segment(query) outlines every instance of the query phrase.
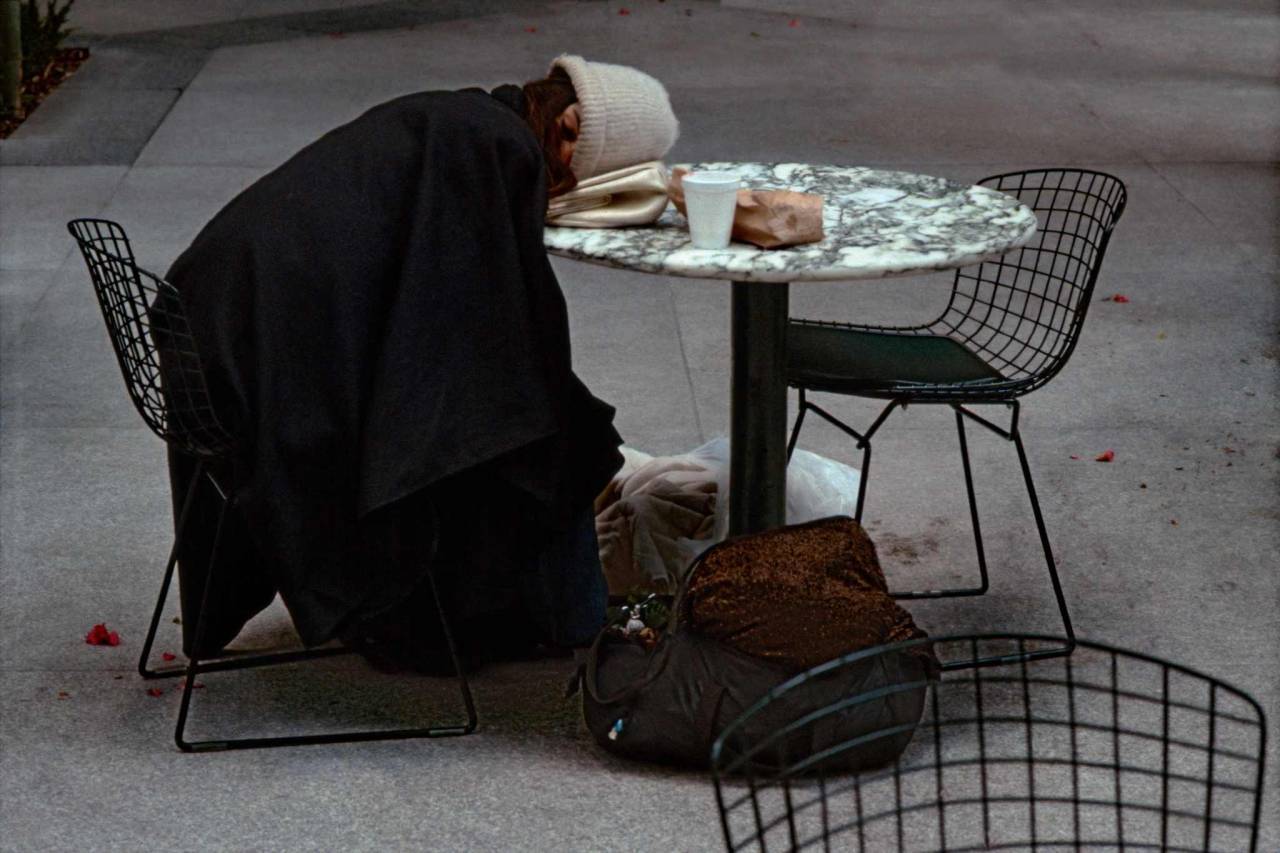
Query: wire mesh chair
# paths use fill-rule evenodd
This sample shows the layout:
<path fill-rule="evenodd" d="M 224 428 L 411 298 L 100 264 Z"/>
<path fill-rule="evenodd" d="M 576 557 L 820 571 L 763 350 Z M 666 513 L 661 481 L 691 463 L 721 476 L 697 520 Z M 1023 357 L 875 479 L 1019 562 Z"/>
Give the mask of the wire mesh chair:
<path fill-rule="evenodd" d="M 195 469 L 181 504 L 174 539 L 138 664 L 139 675 L 147 679 L 186 676 L 174 736 L 179 749 L 187 752 L 293 745 L 461 735 L 474 731 L 479 719 L 431 570 L 427 575 L 467 713 L 466 724 L 376 731 L 356 731 L 324 734 L 188 742 L 184 733 L 197 674 L 274 665 L 355 652 L 352 648 L 320 648 L 201 662 L 194 653 L 185 667 L 150 668 L 149 660 L 196 492 L 203 480 L 215 489 L 220 505 L 195 632 L 194 650 L 203 647 L 212 587 L 218 579 L 216 560 L 224 522 L 236 499 L 212 465 L 229 459 L 235 450 L 233 436 L 222 426 L 213 407 L 206 378 L 180 294 L 172 285 L 138 266 L 128 237 L 120 224 L 107 220 L 83 218 L 70 221 L 67 226 L 84 257 L 126 388 L 144 422 L 166 443 L 197 460 Z M 430 555 L 435 554 L 440 525 L 434 524 Z"/>
<path fill-rule="evenodd" d="M 915 640 L 866 650 L 820 665 L 776 688 L 723 730 L 711 751 L 714 787 L 727 850 L 945 851 L 1070 849 L 1257 850 L 1266 745 L 1265 713 L 1251 696 L 1214 678 L 1151 656 L 1077 639 L 1075 653 L 1050 660 L 1029 660 L 1031 646 L 1060 646 L 1065 638 L 1039 635 L 974 635 Z M 806 734 L 891 692 L 929 691 L 913 741 L 892 765 L 859 773 L 828 772 L 823 766 L 849 763 L 845 753 L 901 736 L 901 726 L 886 726 L 806 756 L 779 747 L 806 741 Z M 786 699 L 814 678 L 837 677 L 841 671 L 931 641 L 939 658 L 968 660 L 970 666 L 946 671 L 938 681 L 919 680 L 848 696 L 825 707 L 797 708 Z M 777 727 L 752 743 L 741 737 L 758 714 Z"/>
<path fill-rule="evenodd" d="M 1074 633 L 1019 429 L 1020 397 L 1042 386 L 1061 370 L 1075 348 L 1112 231 L 1125 208 L 1127 193 L 1122 181 L 1110 175 L 1086 170 L 1054 169 L 1011 173 L 985 178 L 978 184 L 1015 195 L 1037 214 L 1040 227 L 1031 243 L 996 259 L 957 271 L 948 304 L 941 315 L 929 323 L 911 326 L 873 326 L 793 318 L 787 329 L 788 383 L 799 390 L 799 412 L 788 443 L 788 459 L 795 449 L 806 414 L 811 411 L 853 438 L 863 455 L 855 518 L 862 521 L 871 457 L 871 440 L 895 407 L 926 403 L 949 405 L 954 410 L 980 576 L 977 586 L 894 592 L 898 599 L 983 595 L 990 585 L 965 431 L 966 418 L 1015 444 L 1067 643 L 1060 649 L 1039 650 L 1038 655 L 1069 654 Z M 807 398 L 811 390 L 889 400 L 865 432 L 856 431 Z M 1013 410 L 1008 428 L 1002 427 L 968 409 L 966 404 L 1004 404 Z"/>

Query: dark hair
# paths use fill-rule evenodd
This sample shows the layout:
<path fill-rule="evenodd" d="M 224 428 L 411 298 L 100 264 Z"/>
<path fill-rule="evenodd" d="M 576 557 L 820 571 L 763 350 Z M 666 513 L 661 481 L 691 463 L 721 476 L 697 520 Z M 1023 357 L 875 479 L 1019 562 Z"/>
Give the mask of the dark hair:
<path fill-rule="evenodd" d="M 575 141 L 571 131 L 566 132 L 562 130 L 557 120 L 566 108 L 579 100 L 567 72 L 557 66 L 546 78 L 525 83 L 523 89 L 525 100 L 525 119 L 542 146 L 548 179 L 548 199 L 553 198 L 572 190 L 578 182 L 568 165 L 563 162 L 560 154 L 562 141 Z"/>

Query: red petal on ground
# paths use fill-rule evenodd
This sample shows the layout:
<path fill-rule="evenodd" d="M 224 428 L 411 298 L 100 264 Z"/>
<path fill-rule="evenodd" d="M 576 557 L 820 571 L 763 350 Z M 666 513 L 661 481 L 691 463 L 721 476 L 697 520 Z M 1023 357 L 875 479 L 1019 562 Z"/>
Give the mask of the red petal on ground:
<path fill-rule="evenodd" d="M 109 631 L 104 624 L 99 623 L 93 626 L 91 630 L 85 635 L 85 643 L 93 645 L 101 645 L 116 646 L 120 644 L 120 638 L 118 633 L 113 631 Z"/>
<path fill-rule="evenodd" d="M 1104 298 L 1103 301 L 1111 301 L 1117 303 L 1127 303 L 1131 301 L 1128 297 L 1121 294 L 1116 294 Z"/>
<path fill-rule="evenodd" d="M 154 697 L 158 697 L 162 695 L 164 691 L 160 688 L 154 687 L 150 688 L 146 691 L 148 696 Z"/>
<path fill-rule="evenodd" d="M 788 27 L 795 28 L 799 26 L 799 20 L 794 18 L 789 21 Z"/>
<path fill-rule="evenodd" d="M 335 39 L 340 39 L 345 38 L 345 32 L 339 31 L 335 31 L 327 33 L 328 37 Z"/>
<path fill-rule="evenodd" d="M 202 683 L 198 682 L 194 682 L 192 685 L 192 689 L 202 689 L 206 686 Z M 181 689 L 185 689 L 187 681 L 184 679 L 180 682 L 179 686 Z"/>
<path fill-rule="evenodd" d="M 1095 457 L 1095 461 L 1104 462 L 1110 462 L 1114 460 L 1115 456 L 1115 452 L 1112 450 L 1107 450 Z"/>
<path fill-rule="evenodd" d="M 170 652 L 163 652 L 161 656 L 163 660 L 167 662 L 172 661 L 176 659 L 176 655 Z"/>
<path fill-rule="evenodd" d="M 631 14 L 630 10 L 624 7 L 619 9 L 619 15 L 623 15 L 623 16 Z"/>
<path fill-rule="evenodd" d="M 57 700 L 64 700 L 70 698 L 71 694 L 65 691 L 59 691 L 57 694 Z"/>
<path fill-rule="evenodd" d="M 524 29 L 525 32 L 530 33 L 537 33 L 537 26 L 526 26 Z"/>

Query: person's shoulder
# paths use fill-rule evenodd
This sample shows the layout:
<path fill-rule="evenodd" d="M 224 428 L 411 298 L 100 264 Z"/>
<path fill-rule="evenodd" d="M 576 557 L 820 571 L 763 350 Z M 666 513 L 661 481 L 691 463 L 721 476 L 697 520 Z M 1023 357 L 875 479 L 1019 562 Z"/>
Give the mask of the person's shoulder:
<path fill-rule="evenodd" d="M 394 117 L 415 122 L 421 121 L 431 125 L 434 131 L 451 129 L 470 134 L 483 133 L 537 146 L 537 142 L 525 121 L 516 111 L 481 88 L 467 88 L 459 90 L 442 90 L 424 91 L 401 96 L 372 108 L 368 114 L 388 118 Z"/>

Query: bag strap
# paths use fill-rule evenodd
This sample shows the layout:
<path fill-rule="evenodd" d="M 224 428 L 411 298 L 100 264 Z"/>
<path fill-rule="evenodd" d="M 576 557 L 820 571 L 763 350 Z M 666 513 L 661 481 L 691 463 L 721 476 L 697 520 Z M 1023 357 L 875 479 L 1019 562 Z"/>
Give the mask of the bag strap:
<path fill-rule="evenodd" d="M 608 632 L 607 628 L 601 630 L 594 639 L 581 670 L 581 680 L 588 694 L 598 703 L 607 704 L 624 701 L 657 679 L 665 669 L 670 656 L 670 640 L 681 626 L 680 612 L 686 597 L 689 582 L 706 552 L 702 552 L 679 581 L 670 611 L 669 621 L 659 640 L 655 654 L 662 656 L 656 662 L 652 662 L 646 675 L 615 693 L 608 696 L 601 696 L 598 681 L 598 672 L 600 649 Z"/>
<path fill-rule="evenodd" d="M 627 700 L 637 692 L 652 683 L 664 671 L 670 656 L 669 630 L 663 634 L 655 654 L 661 656 L 655 664 L 651 662 L 648 673 L 644 677 L 625 686 L 615 693 L 605 696 L 601 695 L 598 682 L 598 670 L 600 649 L 609 629 L 602 629 L 597 635 L 590 648 L 583 669 L 582 680 L 586 690 L 593 700 L 601 704 L 611 704 Z"/>
<path fill-rule="evenodd" d="M 608 696 L 601 696 L 598 681 L 598 672 L 600 649 L 608 632 L 607 628 L 600 631 L 593 641 L 581 670 L 581 681 L 591 698 L 602 704 L 610 704 L 626 700 L 658 678 L 665 669 L 670 655 L 670 640 L 682 626 L 682 616 L 691 580 L 707 557 L 733 540 L 725 540 L 711 546 L 698 555 L 678 583 L 676 594 L 671 607 L 668 625 L 659 640 L 656 654 L 662 656 L 656 663 L 652 663 L 646 676 Z M 712 713 L 718 713 L 720 699 L 718 698 Z"/>

